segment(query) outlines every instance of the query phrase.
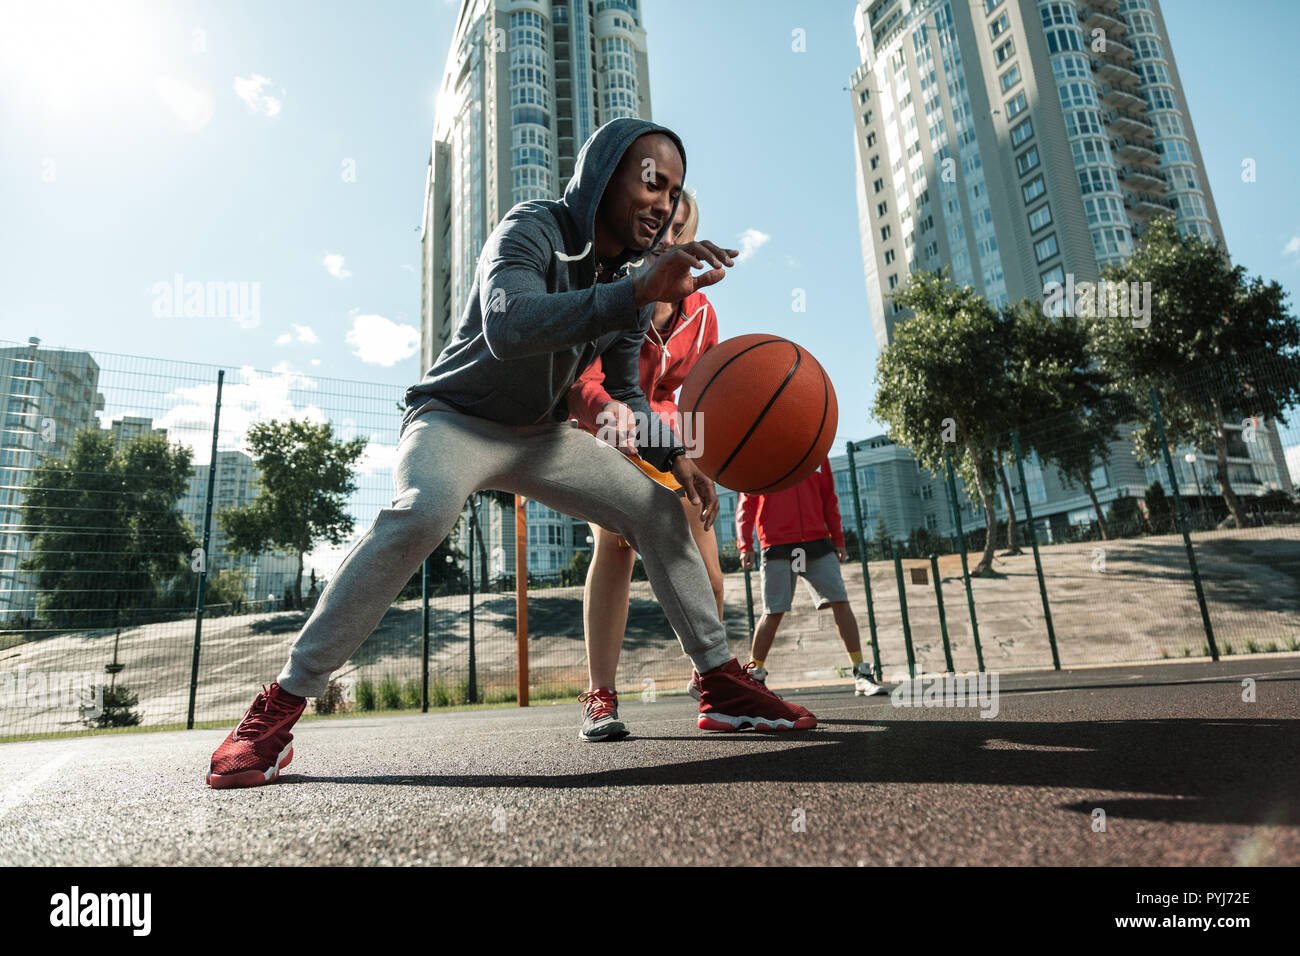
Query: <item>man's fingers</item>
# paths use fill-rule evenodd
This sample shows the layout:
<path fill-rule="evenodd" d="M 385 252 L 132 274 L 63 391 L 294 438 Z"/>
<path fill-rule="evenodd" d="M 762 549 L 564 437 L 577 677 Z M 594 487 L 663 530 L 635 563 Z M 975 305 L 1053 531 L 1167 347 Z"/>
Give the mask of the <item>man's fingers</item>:
<path fill-rule="evenodd" d="M 726 274 L 725 270 L 721 268 L 717 268 L 692 278 L 694 285 L 693 291 L 712 285 L 722 280 Z"/>
<path fill-rule="evenodd" d="M 717 258 L 724 261 L 727 266 L 734 266 L 734 257 L 739 254 L 737 250 L 728 250 L 720 247 L 708 240 L 701 240 L 700 244 L 710 251 Z"/>

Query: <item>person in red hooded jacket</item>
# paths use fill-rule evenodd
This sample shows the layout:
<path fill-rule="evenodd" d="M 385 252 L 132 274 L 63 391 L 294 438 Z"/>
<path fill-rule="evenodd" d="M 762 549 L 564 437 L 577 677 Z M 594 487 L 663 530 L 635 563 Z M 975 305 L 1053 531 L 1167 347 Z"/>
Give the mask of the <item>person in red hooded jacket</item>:
<path fill-rule="evenodd" d="M 760 577 L 764 611 L 755 628 L 748 668 L 755 679 L 765 683 L 768 673 L 764 665 L 782 618 L 791 608 L 795 578 L 801 578 L 818 611 L 829 606 L 833 613 L 837 631 L 852 662 L 856 695 L 872 695 L 885 690 L 873 681 L 870 667 L 863 662 L 857 623 L 849 603 L 839 565 L 848 559 L 830 462 L 826 459 L 815 473 L 787 490 L 761 495 L 740 494 L 736 515 L 738 546 L 743 567 L 748 570 L 754 567 L 753 535 L 756 528 L 762 556 Z"/>
<path fill-rule="evenodd" d="M 589 690 L 581 696 L 586 705 L 581 740 L 612 740 L 627 736 L 626 726 L 618 719 L 616 683 L 617 666 L 627 622 L 631 580 L 636 554 L 621 536 L 592 523 L 593 553 L 584 591 L 584 631 L 589 663 Z M 696 291 L 677 304 L 659 303 L 640 353 L 640 383 L 653 411 L 676 428 L 682 429 L 675 395 L 695 362 L 719 341 L 715 311 L 703 293 Z M 576 381 L 568 395 L 569 413 L 586 429 L 600 435 L 611 421 L 630 413 L 626 406 L 612 400 L 606 390 L 599 358 Z M 681 495 L 691 531 L 706 567 L 721 619 L 723 612 L 723 580 L 715 533 L 703 525 L 697 508 L 691 508 L 682 487 L 670 473 L 660 472 L 639 456 L 631 459 L 651 478 Z M 671 245 L 693 241 L 698 224 L 698 202 L 688 193 L 683 191 L 676 216 L 666 240 Z"/>

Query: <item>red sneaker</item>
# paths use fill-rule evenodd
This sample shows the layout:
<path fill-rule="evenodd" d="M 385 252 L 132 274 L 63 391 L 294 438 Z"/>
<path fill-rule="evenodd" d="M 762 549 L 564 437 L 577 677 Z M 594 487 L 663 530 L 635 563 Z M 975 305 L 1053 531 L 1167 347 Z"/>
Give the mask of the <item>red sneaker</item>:
<path fill-rule="evenodd" d="M 269 690 L 265 686 L 241 721 L 214 753 L 206 781 L 212 788 L 227 788 L 259 786 L 274 781 L 293 757 L 291 728 L 304 711 L 307 699 L 289 693 L 273 682 Z"/>
<path fill-rule="evenodd" d="M 750 726 L 757 731 L 807 730 L 817 727 L 816 717 L 803 707 L 784 701 L 757 680 L 733 658 L 723 666 L 700 676 L 701 697 L 698 723 L 699 729 L 730 732 Z"/>

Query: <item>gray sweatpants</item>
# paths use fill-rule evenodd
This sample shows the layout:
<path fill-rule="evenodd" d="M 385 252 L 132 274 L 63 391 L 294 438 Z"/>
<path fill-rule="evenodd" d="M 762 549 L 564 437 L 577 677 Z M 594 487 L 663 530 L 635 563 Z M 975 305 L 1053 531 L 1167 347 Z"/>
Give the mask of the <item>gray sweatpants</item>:
<path fill-rule="evenodd" d="M 648 578 L 683 648 L 701 674 L 731 659 L 707 572 L 677 495 L 648 477 L 619 451 L 570 422 L 514 427 L 466 415 L 435 399 L 409 414 L 400 435 L 394 477 L 395 495 L 340 565 L 294 644 L 278 683 L 291 693 L 312 698 L 325 692 L 331 673 L 343 665 L 368 636 L 422 562 L 452 530 L 469 494 L 488 488 L 513 492 L 622 535 L 640 553 Z"/>

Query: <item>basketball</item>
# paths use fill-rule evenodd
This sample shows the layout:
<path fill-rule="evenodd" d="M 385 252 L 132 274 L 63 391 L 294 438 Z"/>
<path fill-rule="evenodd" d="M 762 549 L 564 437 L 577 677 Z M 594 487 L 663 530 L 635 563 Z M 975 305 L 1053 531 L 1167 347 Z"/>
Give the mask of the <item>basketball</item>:
<path fill-rule="evenodd" d="M 790 488 L 814 472 L 828 455 L 836 433 L 838 410 L 834 388 L 820 364 L 809 352 L 788 339 L 768 334 L 747 334 L 722 341 L 700 358 L 681 385 L 679 404 L 684 429 L 693 429 L 700 454 L 692 459 L 698 468 L 719 484 L 731 490 L 763 495 Z"/>

